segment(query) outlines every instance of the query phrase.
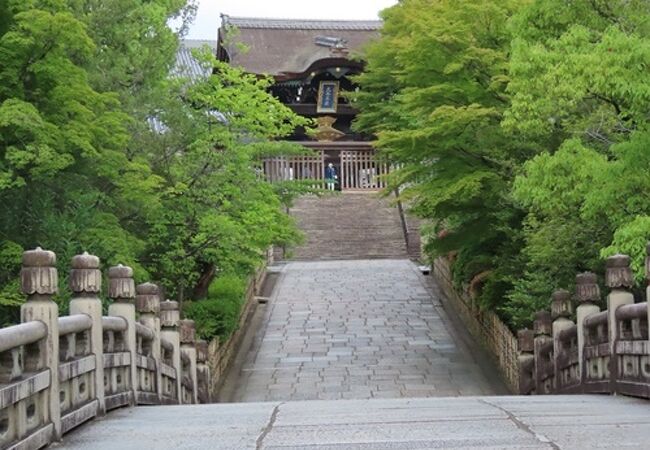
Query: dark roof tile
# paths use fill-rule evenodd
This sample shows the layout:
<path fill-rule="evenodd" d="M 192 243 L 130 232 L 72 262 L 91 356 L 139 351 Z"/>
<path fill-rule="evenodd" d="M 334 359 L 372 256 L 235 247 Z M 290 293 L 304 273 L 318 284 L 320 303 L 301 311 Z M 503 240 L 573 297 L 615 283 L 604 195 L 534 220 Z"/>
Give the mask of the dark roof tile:
<path fill-rule="evenodd" d="M 377 20 L 354 21 L 332 20 L 309 20 L 258 18 L 250 18 L 223 16 L 224 23 L 235 26 L 239 28 L 258 29 L 273 29 L 296 30 L 337 30 L 360 31 L 375 31 L 382 27 L 382 22 Z"/>
<path fill-rule="evenodd" d="M 224 51 L 228 56 L 231 64 L 241 68 L 250 73 L 284 77 L 305 72 L 311 65 L 320 60 L 341 57 L 333 49 L 316 44 L 316 37 L 328 37 L 346 42 L 346 49 L 353 54 L 359 52 L 368 41 L 379 36 L 379 30 L 382 25 L 382 21 L 336 21 L 242 18 L 222 16 L 223 24 L 220 33 L 221 39 L 218 44 L 224 45 Z M 239 29 L 234 42 L 223 42 L 224 30 L 229 26 Z M 243 44 L 243 50 L 236 44 Z"/>

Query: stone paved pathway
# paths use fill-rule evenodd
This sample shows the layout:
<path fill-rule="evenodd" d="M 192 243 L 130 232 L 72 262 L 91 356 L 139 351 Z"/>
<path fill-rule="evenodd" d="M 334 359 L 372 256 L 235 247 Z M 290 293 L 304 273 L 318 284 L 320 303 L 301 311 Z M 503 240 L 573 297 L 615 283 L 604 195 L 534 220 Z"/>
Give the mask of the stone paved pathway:
<path fill-rule="evenodd" d="M 421 276 L 412 262 L 405 260 L 365 260 L 361 261 L 293 262 L 285 266 L 267 308 L 264 326 L 259 330 L 236 382 L 236 388 L 228 400 L 238 402 L 289 400 L 388 398 L 495 394 L 495 387 L 489 383 L 478 365 L 450 330 L 450 323 L 440 303 L 425 286 Z"/>
<path fill-rule="evenodd" d="M 324 450 L 467 449 L 483 450 L 624 449 L 646 449 L 650 440 L 650 410 L 647 400 L 601 395 L 549 396 L 444 398 L 285 402 L 168 406 L 153 406 L 118 409 L 100 419 L 94 420 L 65 436 L 62 444 L 53 444 L 52 448 L 100 450 L 140 450 L 150 448 L 158 450 L 231 450 L 235 449 Z"/>

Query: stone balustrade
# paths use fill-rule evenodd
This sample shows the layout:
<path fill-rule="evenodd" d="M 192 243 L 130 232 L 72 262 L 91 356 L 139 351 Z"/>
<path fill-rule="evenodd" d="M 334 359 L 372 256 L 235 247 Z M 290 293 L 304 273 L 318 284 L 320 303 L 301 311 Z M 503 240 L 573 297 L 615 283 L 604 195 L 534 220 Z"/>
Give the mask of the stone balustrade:
<path fill-rule="evenodd" d="M 629 256 L 617 255 L 607 259 L 605 284 L 610 291 L 606 298 L 606 309 L 600 311 L 601 296 L 597 278 L 594 273 L 584 273 L 576 276 L 576 290 L 573 298 L 567 291 L 559 290 L 552 295 L 551 312 L 541 311 L 535 315 L 534 330 L 521 330 L 518 335 L 519 341 L 519 390 L 521 394 L 610 393 L 650 398 L 650 339 L 648 334 L 650 285 L 647 289 L 645 301 L 636 301 L 633 291 L 634 283 Z M 650 283 L 650 243 L 647 248 L 646 271 L 647 278 Z M 574 302 L 577 306 L 574 314 Z"/>
<path fill-rule="evenodd" d="M 98 257 L 86 254 L 76 256 L 72 260 L 69 281 L 72 297 L 70 301 L 70 315 L 59 317 L 58 308 L 52 297 L 58 292 L 58 278 L 55 253 L 39 249 L 24 252 L 20 286 L 28 299 L 21 309 L 21 324 L 0 329 L 0 449 L 37 449 L 61 439 L 64 434 L 81 424 L 118 407 L 165 404 L 191 404 L 210 401 L 210 371 L 206 363 L 207 343 L 196 341 L 194 321 L 181 320 L 178 302 L 160 300 L 160 292 L 156 284 L 146 283 L 135 287 L 132 268 L 119 265 L 108 270 L 108 297 L 112 300 L 104 317 L 101 295 L 102 274 Z"/>

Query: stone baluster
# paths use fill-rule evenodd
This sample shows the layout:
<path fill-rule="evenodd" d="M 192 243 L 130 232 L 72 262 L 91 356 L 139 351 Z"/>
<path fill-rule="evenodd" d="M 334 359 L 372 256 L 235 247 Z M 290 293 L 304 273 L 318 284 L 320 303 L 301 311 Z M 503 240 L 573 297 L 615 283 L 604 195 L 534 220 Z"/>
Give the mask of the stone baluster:
<path fill-rule="evenodd" d="M 527 395 L 533 393 L 535 387 L 534 354 L 534 341 L 535 335 L 533 330 L 524 329 L 518 331 L 518 347 L 519 353 L 518 357 L 519 379 L 518 387 L 520 395 Z"/>
<path fill-rule="evenodd" d="M 616 319 L 616 310 L 621 306 L 634 303 L 634 297 L 630 290 L 634 283 L 633 273 L 630 266 L 631 260 L 629 256 L 625 255 L 616 255 L 606 259 L 606 284 L 611 290 L 607 298 L 609 342 L 610 348 L 610 358 L 609 371 L 611 380 L 615 380 L 618 375 L 618 358 L 616 354 L 616 342 L 618 338 L 618 323 Z M 612 388 L 616 384 L 612 382 Z"/>
<path fill-rule="evenodd" d="M 534 327 L 534 331 L 535 335 L 534 342 L 535 372 L 535 389 L 537 394 L 544 394 L 548 392 L 544 383 L 542 377 L 549 362 L 544 360 L 542 357 L 541 347 L 551 341 L 552 325 L 551 314 L 547 311 L 540 311 L 535 314 Z"/>
<path fill-rule="evenodd" d="M 192 385 L 192 396 L 191 403 L 198 404 L 197 389 L 198 384 L 197 381 L 197 354 L 195 344 L 195 322 L 192 320 L 180 320 L 180 335 L 181 351 L 188 355 L 190 360 L 189 375 Z"/>
<path fill-rule="evenodd" d="M 597 304 L 600 300 L 600 290 L 597 281 L 597 277 L 594 273 L 586 272 L 576 276 L 576 292 L 575 297 L 578 304 L 576 314 L 576 318 L 579 360 L 579 366 L 581 382 L 585 382 L 586 370 L 584 359 L 584 349 L 586 342 L 584 323 L 586 318 L 590 315 L 600 312 L 600 308 Z"/>
<path fill-rule="evenodd" d="M 561 289 L 556 291 L 552 294 L 551 309 L 551 315 L 553 320 L 552 327 L 552 332 L 554 345 L 555 385 L 557 389 L 561 384 L 558 360 L 565 350 L 562 348 L 562 344 L 559 338 L 560 332 L 573 326 L 574 324 L 570 318 L 573 313 L 573 307 L 571 299 L 571 294 L 565 290 Z"/>
<path fill-rule="evenodd" d="M 101 290 L 102 276 L 100 268 L 100 261 L 98 257 L 85 252 L 81 255 L 78 255 L 72 258 L 69 285 L 72 292 L 72 298 L 70 302 L 70 315 L 83 314 L 90 316 L 92 323 L 92 327 L 90 331 L 91 341 L 91 352 L 95 355 L 94 396 L 98 401 L 98 415 L 103 415 L 105 411 L 104 368 L 103 359 L 102 302 L 99 296 Z"/>
<path fill-rule="evenodd" d="M 211 402 L 210 387 L 210 370 L 208 362 L 209 356 L 209 344 L 205 341 L 201 340 L 196 342 L 197 358 L 197 396 L 199 403 L 206 404 Z"/>
<path fill-rule="evenodd" d="M 135 285 L 133 277 L 133 270 L 127 266 L 120 265 L 110 268 L 108 272 L 109 280 L 109 298 L 113 301 L 108 310 L 109 316 L 114 316 L 121 317 L 127 321 L 127 329 L 125 342 L 127 351 L 131 353 L 130 374 L 128 377 L 132 394 L 131 402 L 135 404 L 137 385 L 137 376 L 136 357 L 137 351 L 135 307 L 134 303 L 135 295 Z"/>
<path fill-rule="evenodd" d="M 58 292 L 58 275 L 56 267 L 56 256 L 53 252 L 44 250 L 39 247 L 34 250 L 23 252 L 21 276 L 21 289 L 23 294 L 27 295 L 27 301 L 21 307 L 21 319 L 23 323 L 33 321 L 41 321 L 46 325 L 48 333 L 43 346 L 43 358 L 39 363 L 50 370 L 50 388 L 44 393 L 42 409 L 47 415 L 44 421 L 53 423 L 54 433 L 53 439 L 57 440 L 61 438 L 61 416 L 59 390 L 59 376 L 58 372 L 59 352 L 58 307 L 51 297 Z M 25 367 L 26 370 L 36 370 L 40 368 Z M 26 417 L 26 413 L 23 410 L 21 416 Z"/>
<path fill-rule="evenodd" d="M 173 347 L 173 367 L 176 372 L 176 379 L 177 383 L 176 390 L 179 403 L 181 403 L 181 386 L 182 372 L 180 350 L 180 335 L 178 330 L 180 319 L 179 303 L 175 301 L 166 300 L 160 304 L 161 337 L 172 343 Z"/>
<path fill-rule="evenodd" d="M 144 283 L 136 286 L 136 308 L 139 314 L 140 323 L 154 331 L 154 338 L 152 342 L 152 356 L 156 362 L 156 387 L 159 397 L 162 395 L 162 374 L 161 369 L 162 359 L 162 355 L 160 338 L 161 334 L 160 313 L 160 304 L 159 287 L 152 283 Z"/>

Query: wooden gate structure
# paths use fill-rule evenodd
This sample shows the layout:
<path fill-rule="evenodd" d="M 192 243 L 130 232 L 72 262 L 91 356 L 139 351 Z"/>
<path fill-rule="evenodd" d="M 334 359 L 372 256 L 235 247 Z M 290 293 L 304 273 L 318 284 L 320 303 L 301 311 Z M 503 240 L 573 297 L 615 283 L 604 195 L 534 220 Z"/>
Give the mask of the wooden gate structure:
<path fill-rule="evenodd" d="M 299 181 L 314 180 L 314 186 L 323 186 L 325 181 L 325 171 L 328 164 L 332 163 L 336 169 L 338 176 L 338 189 L 345 191 L 373 191 L 380 190 L 386 187 L 385 177 L 390 173 L 390 165 L 377 161 L 375 151 L 368 142 L 304 142 L 301 144 L 313 151 L 313 155 L 269 158 L 263 161 L 263 169 L 264 175 L 268 181 L 273 182 L 295 180 Z"/>

